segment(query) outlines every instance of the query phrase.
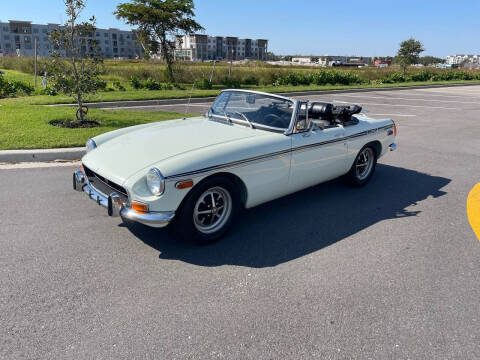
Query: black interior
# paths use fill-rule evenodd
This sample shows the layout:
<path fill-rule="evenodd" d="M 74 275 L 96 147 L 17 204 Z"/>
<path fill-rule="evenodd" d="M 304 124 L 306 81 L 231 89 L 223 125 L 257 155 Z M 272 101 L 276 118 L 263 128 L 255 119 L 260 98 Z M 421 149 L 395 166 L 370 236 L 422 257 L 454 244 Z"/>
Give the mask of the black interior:
<path fill-rule="evenodd" d="M 330 103 L 318 102 L 313 102 L 309 104 L 309 117 L 312 119 L 324 120 L 329 121 L 332 125 L 339 124 L 346 125 L 350 125 L 359 121 L 352 117 L 352 116 L 361 112 L 362 107 L 357 105 L 341 105 L 336 106 Z"/>

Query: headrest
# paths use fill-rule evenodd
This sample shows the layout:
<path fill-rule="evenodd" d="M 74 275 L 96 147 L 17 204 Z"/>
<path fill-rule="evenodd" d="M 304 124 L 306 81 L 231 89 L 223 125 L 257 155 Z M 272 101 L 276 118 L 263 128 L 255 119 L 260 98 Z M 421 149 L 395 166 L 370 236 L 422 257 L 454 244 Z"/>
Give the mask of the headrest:
<path fill-rule="evenodd" d="M 326 120 L 330 120 L 333 119 L 333 105 L 330 103 L 316 102 L 312 102 L 310 106 L 309 113 L 312 118 L 317 118 Z"/>

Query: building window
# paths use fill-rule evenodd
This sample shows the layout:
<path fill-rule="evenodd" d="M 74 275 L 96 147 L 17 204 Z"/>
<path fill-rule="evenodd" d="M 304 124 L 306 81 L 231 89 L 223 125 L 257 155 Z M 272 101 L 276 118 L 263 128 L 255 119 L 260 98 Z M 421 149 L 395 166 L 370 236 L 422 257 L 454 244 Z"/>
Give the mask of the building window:
<path fill-rule="evenodd" d="M 48 30 L 46 29 L 42 29 L 42 33 L 47 34 L 48 32 Z"/>
<path fill-rule="evenodd" d="M 4 35 L 4 40 L 10 40 L 10 36 L 8 35 Z"/>
<path fill-rule="evenodd" d="M 35 28 L 33 29 L 33 33 L 39 33 L 39 29 Z"/>
<path fill-rule="evenodd" d="M 104 33 L 104 37 L 106 38 L 110 36 L 109 35 L 108 33 Z"/>

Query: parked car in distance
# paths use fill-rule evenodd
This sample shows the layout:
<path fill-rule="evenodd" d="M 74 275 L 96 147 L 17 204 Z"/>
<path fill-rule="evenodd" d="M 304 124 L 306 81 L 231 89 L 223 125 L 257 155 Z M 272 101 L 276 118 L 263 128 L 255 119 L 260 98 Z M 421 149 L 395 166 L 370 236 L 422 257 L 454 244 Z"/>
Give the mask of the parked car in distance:
<path fill-rule="evenodd" d="M 391 119 L 376 120 L 361 114 L 359 106 L 335 106 L 329 103 L 302 101 L 276 95 L 244 90 L 226 90 L 221 92 L 206 115 L 199 117 L 146 124 L 120 129 L 89 139 L 86 145 L 87 153 L 82 160 L 82 168 L 73 174 L 73 186 L 75 190 L 83 192 L 106 209 L 110 216 L 118 216 L 153 227 L 164 227 L 171 223 L 174 231 L 182 237 L 202 243 L 208 243 L 224 235 L 242 207 L 249 208 L 344 175 L 354 185 L 365 185 L 374 173 L 377 160 L 389 150 L 396 150 L 396 125 Z"/>

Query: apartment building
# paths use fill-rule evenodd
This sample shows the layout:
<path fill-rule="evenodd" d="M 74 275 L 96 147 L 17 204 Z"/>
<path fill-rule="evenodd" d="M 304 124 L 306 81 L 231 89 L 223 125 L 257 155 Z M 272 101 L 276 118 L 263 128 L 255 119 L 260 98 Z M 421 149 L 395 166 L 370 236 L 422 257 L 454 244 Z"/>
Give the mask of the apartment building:
<path fill-rule="evenodd" d="M 176 44 L 175 56 L 177 60 L 192 61 L 223 60 L 236 60 L 251 59 L 266 60 L 266 56 L 268 48 L 268 40 L 262 39 L 243 39 L 236 37 L 232 37 L 212 36 L 200 34 L 177 37 Z"/>
<path fill-rule="evenodd" d="M 51 56 L 50 52 L 53 46 L 49 39 L 49 32 L 60 27 L 60 24 L 33 24 L 29 21 L 21 21 L 11 20 L 7 23 L 0 22 L 0 55 L 33 56 L 35 38 L 37 41 L 37 46 L 38 56 L 45 57 Z M 134 58 L 142 55 L 141 47 L 136 40 L 136 35 L 134 31 L 127 31 L 112 28 L 108 29 L 96 29 L 95 34 L 90 34 L 84 37 L 79 38 L 82 51 L 91 50 L 93 40 L 95 39 L 104 58 Z"/>
<path fill-rule="evenodd" d="M 479 64 L 480 62 L 480 55 L 473 55 L 457 54 L 455 55 L 450 55 L 446 57 L 446 63 L 450 65 L 456 65 L 465 64 L 463 65 L 472 64 Z"/>

